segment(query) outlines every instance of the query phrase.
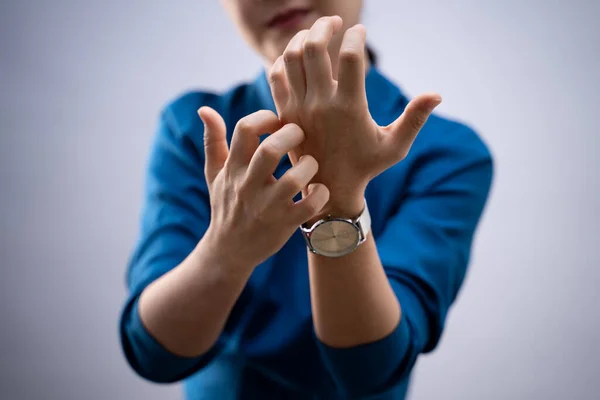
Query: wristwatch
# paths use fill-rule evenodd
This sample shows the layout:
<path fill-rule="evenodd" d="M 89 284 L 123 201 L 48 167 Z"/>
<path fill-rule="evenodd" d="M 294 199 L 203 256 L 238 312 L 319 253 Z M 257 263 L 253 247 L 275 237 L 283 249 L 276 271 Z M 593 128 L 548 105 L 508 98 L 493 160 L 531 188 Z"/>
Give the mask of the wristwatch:
<path fill-rule="evenodd" d="M 316 222 L 310 227 L 305 223 L 299 227 L 307 243 L 308 248 L 312 253 L 328 257 L 340 257 L 353 252 L 360 245 L 365 242 L 371 226 L 371 220 L 367 204 L 365 199 L 365 206 L 361 214 L 357 218 L 350 219 L 334 217 L 330 215 Z"/>

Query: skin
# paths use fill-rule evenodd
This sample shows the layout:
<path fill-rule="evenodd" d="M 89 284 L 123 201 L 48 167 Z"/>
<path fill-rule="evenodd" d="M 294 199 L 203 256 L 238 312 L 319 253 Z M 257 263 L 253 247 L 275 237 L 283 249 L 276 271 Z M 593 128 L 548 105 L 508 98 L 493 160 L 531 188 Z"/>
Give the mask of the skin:
<path fill-rule="evenodd" d="M 339 15 L 344 21 L 344 30 L 358 23 L 363 5 L 362 0 L 254 0 L 220 0 L 223 6 L 229 15 L 236 28 L 245 40 L 263 59 L 268 69 L 283 52 L 294 35 L 301 29 L 310 29 L 317 19 L 324 16 Z M 267 27 L 266 23 L 276 14 L 282 10 L 291 8 L 308 8 L 313 10 L 301 25 L 289 30 L 280 30 Z M 330 42 L 330 53 L 334 55 L 338 52 L 343 37 L 339 35 Z M 335 56 L 332 63 L 336 64 Z"/>
<path fill-rule="evenodd" d="M 379 126 L 370 115 L 366 98 L 365 77 L 367 66 L 365 61 L 366 31 L 362 25 L 356 25 L 346 30 L 336 58 L 338 62 L 338 75 L 334 75 L 330 41 L 344 26 L 339 16 L 319 18 L 309 30 L 299 30 L 273 66 L 270 75 L 271 88 L 280 119 L 285 122 L 294 122 L 304 129 L 307 139 L 289 154 L 293 164 L 302 154 L 310 154 L 319 162 L 320 168 L 313 181 L 322 183 L 330 190 L 330 201 L 312 222 L 328 215 L 347 218 L 357 217 L 364 208 L 365 189 L 373 178 L 404 159 L 418 133 L 435 107 L 441 103 L 441 97 L 434 93 L 423 94 L 410 102 L 405 111 L 396 121 L 388 126 Z M 397 326 L 401 317 L 401 307 L 391 287 L 380 260 L 373 237 L 369 235 L 367 241 L 352 253 L 340 258 L 328 258 L 308 252 L 312 312 L 316 334 L 321 341 L 333 347 L 345 348 L 376 341 L 390 334 Z"/>
<path fill-rule="evenodd" d="M 347 218 L 355 217 L 363 210 L 365 189 L 372 179 L 405 157 L 418 133 L 442 98 L 433 92 L 414 98 L 399 118 L 389 126 L 381 127 L 371 118 L 366 102 L 365 74 L 369 64 L 365 55 L 366 29 L 358 23 L 362 2 L 357 0 L 303 1 L 293 2 L 295 6 L 308 6 L 315 11 L 294 32 L 273 32 L 265 27 L 265 19 L 293 1 L 223 0 L 226 9 L 248 43 L 262 55 L 269 68 L 269 79 L 278 114 L 260 111 L 242 119 L 236 126 L 230 150 L 227 145 L 225 123 L 216 111 L 207 107 L 200 108 L 199 115 L 205 125 L 205 173 L 210 192 L 212 216 L 210 227 L 196 248 L 185 261 L 147 287 L 141 295 L 139 306 L 140 317 L 151 334 L 170 351 L 181 356 L 197 356 L 209 350 L 220 335 L 230 312 L 255 267 L 279 250 L 302 222 L 319 220 L 329 214 Z M 376 341 L 390 334 L 401 320 L 401 307 L 390 285 L 378 255 L 373 236 L 369 235 L 367 241 L 352 253 L 340 258 L 330 258 L 308 253 L 312 313 L 317 338 L 332 347 L 347 348 Z M 278 161 L 287 154 L 294 166 L 278 181 L 272 175 Z M 274 133 L 259 146 L 258 134 L 265 131 Z M 261 241 L 247 241 L 258 229 Z M 301 190 L 304 198 L 296 204 L 292 199 Z"/>
<path fill-rule="evenodd" d="M 142 322 L 154 338 L 174 354 L 190 357 L 201 355 L 210 349 L 217 340 L 236 301 L 255 267 L 279 250 L 303 221 L 315 216 L 328 200 L 329 191 L 321 184 L 310 185 L 307 196 L 297 203 L 293 203 L 293 197 L 307 186 L 319 168 L 312 156 L 305 156 L 278 180 L 272 177 L 279 160 L 305 139 L 304 133 L 295 123 L 282 126 L 277 116 L 270 111 L 261 110 L 241 119 L 235 127 L 230 150 L 227 144 L 225 123 L 218 113 L 207 107 L 199 109 L 199 115 L 205 122 L 205 175 L 211 199 L 211 223 L 206 233 L 191 254 L 179 265 L 149 285 L 140 296 L 139 311 Z M 259 145 L 259 136 L 264 132 L 274 133 Z M 255 235 L 258 228 L 262 235 Z"/>

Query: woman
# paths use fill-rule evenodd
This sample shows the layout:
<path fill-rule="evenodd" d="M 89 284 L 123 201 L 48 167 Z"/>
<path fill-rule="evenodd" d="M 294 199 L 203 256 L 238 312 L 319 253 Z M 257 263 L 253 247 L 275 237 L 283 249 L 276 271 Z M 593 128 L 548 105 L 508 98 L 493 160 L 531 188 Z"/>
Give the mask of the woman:
<path fill-rule="evenodd" d="M 141 235 L 130 263 L 128 277 L 129 296 L 122 313 L 121 332 L 123 350 L 132 368 L 144 378 L 157 382 L 184 381 L 187 399 L 404 399 L 412 367 L 420 354 L 436 348 L 446 316 L 465 276 L 473 235 L 487 197 L 492 177 L 492 159 L 484 143 L 465 125 L 430 114 L 442 99 L 436 94 L 424 94 L 410 101 L 379 72 L 365 47 L 365 28 L 358 24 L 362 0 L 316 0 L 288 1 L 224 0 L 225 7 L 249 44 L 264 57 L 267 71 L 253 81 L 222 94 L 191 92 L 170 103 L 162 114 L 149 165 Z"/>

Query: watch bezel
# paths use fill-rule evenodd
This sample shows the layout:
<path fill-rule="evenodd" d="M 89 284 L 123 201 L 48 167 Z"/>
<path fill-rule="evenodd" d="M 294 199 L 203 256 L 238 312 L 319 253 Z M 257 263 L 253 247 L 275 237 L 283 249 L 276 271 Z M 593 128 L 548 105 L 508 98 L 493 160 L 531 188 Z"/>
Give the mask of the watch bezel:
<path fill-rule="evenodd" d="M 340 257 L 351 253 L 357 249 L 364 240 L 363 232 L 359 226 L 357 220 L 333 217 L 327 217 L 326 219 L 320 220 L 314 223 L 310 228 L 303 225 L 300 227 L 303 231 L 306 242 L 309 249 L 312 253 L 328 257 Z M 342 222 L 348 224 L 353 227 L 357 234 L 357 240 L 350 249 L 339 252 L 334 252 L 324 251 L 313 246 L 311 239 L 313 233 L 320 227 L 326 224 L 335 222 Z"/>

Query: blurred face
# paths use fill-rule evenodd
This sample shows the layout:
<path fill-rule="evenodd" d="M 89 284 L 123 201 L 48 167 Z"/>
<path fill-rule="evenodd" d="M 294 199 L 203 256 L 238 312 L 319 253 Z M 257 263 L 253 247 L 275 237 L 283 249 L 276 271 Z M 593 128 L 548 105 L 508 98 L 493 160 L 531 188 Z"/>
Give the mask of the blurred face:
<path fill-rule="evenodd" d="M 226 10 L 245 39 L 265 60 L 270 65 L 282 54 L 292 37 L 299 31 L 303 29 L 309 29 L 319 17 L 337 15 L 343 19 L 344 23 L 342 31 L 358 23 L 363 1 L 359 0 L 221 0 Z M 330 48 L 330 54 L 341 45 L 342 35 L 338 33 L 332 42 Z"/>

